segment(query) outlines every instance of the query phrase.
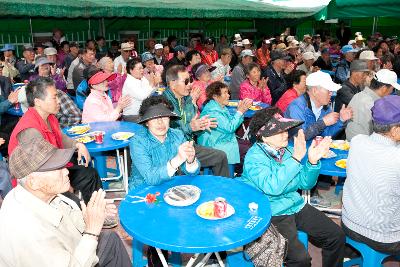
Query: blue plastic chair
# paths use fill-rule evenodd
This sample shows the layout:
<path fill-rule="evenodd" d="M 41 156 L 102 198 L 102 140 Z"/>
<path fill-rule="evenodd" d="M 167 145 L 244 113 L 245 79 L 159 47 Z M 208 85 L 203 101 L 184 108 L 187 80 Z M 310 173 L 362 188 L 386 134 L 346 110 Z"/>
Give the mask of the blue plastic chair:
<path fill-rule="evenodd" d="M 235 165 L 233 164 L 229 164 L 228 166 L 230 174 L 231 179 L 232 178 L 234 177 L 234 173 Z M 207 167 L 208 168 L 204 168 L 203 171 L 203 175 L 213 175 L 212 169 Z"/>
<path fill-rule="evenodd" d="M 254 267 L 253 263 L 250 261 L 246 261 L 243 256 L 243 252 L 242 251 L 230 254 L 227 255 L 227 259 L 226 259 L 228 267 Z M 308 236 L 305 232 L 299 231 L 298 232 L 298 238 L 300 241 L 304 246 L 307 251 L 308 249 Z"/>
<path fill-rule="evenodd" d="M 343 263 L 343 267 L 348 267 L 356 265 L 358 265 L 362 267 L 372 267 L 383 266 L 382 263 L 384 259 L 393 255 L 386 254 L 376 251 L 367 245 L 366 244 L 355 241 L 349 237 L 346 237 L 346 243 L 348 244 L 360 252 L 361 256 L 362 257 L 354 258 L 352 259 Z"/>

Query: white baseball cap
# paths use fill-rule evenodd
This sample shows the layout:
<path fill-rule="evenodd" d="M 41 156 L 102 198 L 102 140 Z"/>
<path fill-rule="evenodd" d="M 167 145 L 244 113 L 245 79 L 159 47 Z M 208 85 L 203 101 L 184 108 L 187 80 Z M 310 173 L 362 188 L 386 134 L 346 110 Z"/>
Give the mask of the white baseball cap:
<path fill-rule="evenodd" d="M 376 73 L 374 78 L 378 81 L 382 83 L 389 84 L 391 85 L 398 90 L 400 90 L 400 84 L 397 83 L 397 76 L 395 72 L 387 69 L 381 69 Z"/>
<path fill-rule="evenodd" d="M 376 60 L 379 58 L 375 57 L 374 52 L 370 50 L 365 50 L 367 51 L 362 51 L 359 56 L 359 59 L 362 60 Z"/>
<path fill-rule="evenodd" d="M 319 86 L 329 91 L 334 92 L 338 90 L 342 87 L 341 85 L 333 82 L 330 75 L 327 73 L 321 71 L 317 71 L 307 76 L 306 81 L 306 85 L 309 86 Z"/>
<path fill-rule="evenodd" d="M 155 48 L 154 46 L 155 50 L 159 49 L 163 49 L 163 45 L 158 43 L 159 44 L 155 44 Z"/>
<path fill-rule="evenodd" d="M 57 55 L 57 51 L 56 49 L 52 47 L 49 47 L 44 49 L 44 53 L 46 56 L 53 55 Z"/>
<path fill-rule="evenodd" d="M 311 60 L 311 59 L 315 60 L 315 57 L 313 52 L 306 52 L 302 54 L 303 59 L 306 60 Z"/>
<path fill-rule="evenodd" d="M 242 42 L 243 45 L 249 45 L 252 43 L 248 40 L 250 39 L 243 39 Z"/>

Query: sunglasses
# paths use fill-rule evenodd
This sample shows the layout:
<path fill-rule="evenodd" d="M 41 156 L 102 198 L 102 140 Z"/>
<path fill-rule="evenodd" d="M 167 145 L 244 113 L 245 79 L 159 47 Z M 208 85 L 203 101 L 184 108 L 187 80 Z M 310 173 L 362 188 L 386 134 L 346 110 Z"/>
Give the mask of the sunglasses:
<path fill-rule="evenodd" d="M 188 84 L 193 82 L 193 78 L 191 77 L 189 78 L 184 79 L 186 80 L 176 80 L 179 81 L 184 82 L 185 85 L 189 85 Z"/>

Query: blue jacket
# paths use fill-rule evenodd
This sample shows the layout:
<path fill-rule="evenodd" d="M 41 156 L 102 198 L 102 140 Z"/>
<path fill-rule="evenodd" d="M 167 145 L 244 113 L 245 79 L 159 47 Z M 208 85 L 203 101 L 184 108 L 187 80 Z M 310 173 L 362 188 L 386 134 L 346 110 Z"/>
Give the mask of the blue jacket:
<path fill-rule="evenodd" d="M 150 185 L 157 185 L 169 180 L 174 178 L 168 176 L 167 167 L 167 162 L 177 155 L 179 146 L 186 141 L 181 130 L 170 128 L 167 133 L 166 139 L 163 144 L 151 134 L 147 128 L 144 127 L 132 137 L 129 147 L 132 163 L 131 175 L 129 178 L 129 190 L 133 189 L 143 184 Z M 186 164 L 184 162 L 179 168 L 186 174 L 190 174 L 195 175 L 199 173 L 200 165 L 198 161 L 199 167 L 194 173 L 190 173 L 185 169 Z"/>
<path fill-rule="evenodd" d="M 308 161 L 304 166 L 292 157 L 292 147 L 287 147 L 281 163 L 278 162 L 262 148 L 262 144 L 256 142 L 248 151 L 244 161 L 243 172 L 241 180 L 266 194 L 271 204 L 272 216 L 287 215 L 291 215 L 300 211 L 306 203 L 297 190 L 310 190 L 316 183 L 321 165 L 319 161 L 317 165 L 311 165 Z"/>
<path fill-rule="evenodd" d="M 194 133 L 191 128 L 190 123 L 192 119 L 197 113 L 197 107 L 192 103 L 192 99 L 190 95 L 183 97 L 181 101 L 182 101 L 181 106 L 178 100 L 175 96 L 171 89 L 167 88 L 162 95 L 165 97 L 171 102 L 174 108 L 174 112 L 182 118 L 178 120 L 174 120 L 170 122 L 171 128 L 176 128 L 180 129 L 184 133 L 186 140 L 193 140 Z"/>
<path fill-rule="evenodd" d="M 1 124 L 1 118 L 3 113 L 7 112 L 7 111 L 12 105 L 10 101 L 2 95 L 0 95 L 0 126 Z"/>
<path fill-rule="evenodd" d="M 343 83 L 350 77 L 350 62 L 346 61 L 346 59 L 342 59 L 339 63 L 335 74 L 335 82 L 342 84 Z"/>
<path fill-rule="evenodd" d="M 339 132 L 344 126 L 343 122 L 339 119 L 336 124 L 327 127 L 323 121 L 323 117 L 328 114 L 332 112 L 331 106 L 326 106 L 322 108 L 321 113 L 317 120 L 312 110 L 310 99 L 307 93 L 297 98 L 290 104 L 285 112 L 285 117 L 304 121 L 304 124 L 301 126 L 305 134 L 306 140 L 310 140 L 317 136 L 333 136 Z"/>
<path fill-rule="evenodd" d="M 243 115 L 238 112 L 236 112 L 233 116 L 226 107 L 222 108 L 219 103 L 214 100 L 210 100 L 204 107 L 201 113 L 201 117 L 206 115 L 210 115 L 210 117 L 217 119 L 218 127 L 211 130 L 211 132 L 205 131 L 198 137 L 198 144 L 209 147 L 218 149 L 223 151 L 226 153 L 228 160 L 228 164 L 233 164 L 240 163 L 240 159 L 239 148 L 235 133 L 236 129 L 242 124 L 244 118 Z"/>

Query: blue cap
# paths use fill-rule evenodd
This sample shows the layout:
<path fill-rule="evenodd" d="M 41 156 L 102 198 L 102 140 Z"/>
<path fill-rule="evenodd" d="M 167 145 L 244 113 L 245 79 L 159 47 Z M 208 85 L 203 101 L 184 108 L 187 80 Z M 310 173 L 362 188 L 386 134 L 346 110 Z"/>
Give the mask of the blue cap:
<path fill-rule="evenodd" d="M 184 46 L 180 45 L 176 45 L 178 46 L 174 47 L 174 51 L 178 52 L 178 51 L 180 52 L 184 52 L 185 54 L 188 50 L 188 48 Z"/>
<path fill-rule="evenodd" d="M 153 53 L 152 55 L 150 52 L 144 52 L 143 54 L 142 52 L 141 59 L 142 59 L 142 63 L 144 63 L 150 60 L 154 59 Z"/>
<path fill-rule="evenodd" d="M 10 50 L 15 51 L 15 46 L 11 44 L 5 44 L 3 48 L 0 50 L 1 52 L 10 51 Z"/>
<path fill-rule="evenodd" d="M 354 49 L 352 45 L 346 45 L 342 47 L 341 52 L 344 54 L 351 52 L 355 52 L 354 53 L 358 52 L 358 50 Z"/>

